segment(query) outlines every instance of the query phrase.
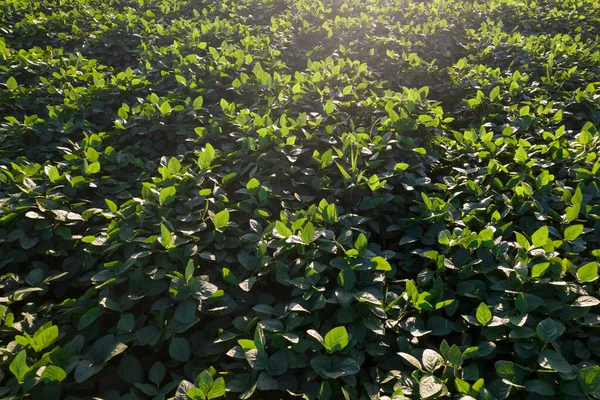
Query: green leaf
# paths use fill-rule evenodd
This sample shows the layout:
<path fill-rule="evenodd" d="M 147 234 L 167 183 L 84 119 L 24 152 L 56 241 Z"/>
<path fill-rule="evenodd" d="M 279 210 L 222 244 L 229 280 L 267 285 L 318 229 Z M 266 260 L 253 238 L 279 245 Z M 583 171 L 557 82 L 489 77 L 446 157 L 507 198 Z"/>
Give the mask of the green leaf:
<path fill-rule="evenodd" d="M 393 269 L 392 268 L 388 261 L 384 259 L 384 258 L 380 256 L 378 256 L 371 258 L 371 262 L 375 264 L 375 269 L 379 271 L 390 271 Z"/>
<path fill-rule="evenodd" d="M 564 239 L 567 240 L 572 241 L 577 239 L 582 232 L 584 228 L 584 226 L 580 224 L 576 225 L 572 225 L 566 228 L 564 232 Z"/>
<path fill-rule="evenodd" d="M 10 76 L 6 82 L 6 85 L 9 90 L 12 91 L 16 90 L 18 88 L 18 84 L 15 78 L 11 76 L 11 78 Z"/>
<path fill-rule="evenodd" d="M 588 366 L 580 370 L 578 375 L 581 388 L 586 394 L 597 392 L 600 388 L 600 366 Z"/>
<path fill-rule="evenodd" d="M 559 353 L 555 351 L 546 349 L 540 354 L 538 358 L 538 362 L 541 367 L 558 371 L 558 372 L 568 374 L 572 372 L 572 367 L 564 357 Z"/>
<path fill-rule="evenodd" d="M 496 86 L 491 90 L 490 95 L 490 99 L 492 102 L 497 99 L 500 95 L 500 87 L 498 86 Z"/>
<path fill-rule="evenodd" d="M 456 345 L 451 345 L 453 346 L 449 349 L 447 357 L 448 362 L 449 362 L 456 367 L 460 366 L 463 362 L 464 361 L 463 356 L 458 346 Z"/>
<path fill-rule="evenodd" d="M 187 300 L 180 303 L 177 307 L 173 316 L 175 320 L 184 324 L 188 324 L 194 322 L 196 319 L 197 302 L 191 300 Z"/>
<path fill-rule="evenodd" d="M 518 232 L 515 232 L 515 235 L 518 243 L 520 247 L 526 250 L 530 248 L 532 246 L 531 245 L 528 240 L 525 236 Z"/>
<path fill-rule="evenodd" d="M 394 171 L 398 172 L 405 171 L 409 166 L 409 164 L 405 163 L 397 163 L 394 167 Z"/>
<path fill-rule="evenodd" d="M 226 387 L 224 378 L 222 377 L 218 377 L 214 382 L 209 392 L 208 393 L 208 399 L 214 399 L 225 395 L 226 391 Z"/>
<path fill-rule="evenodd" d="M 199 96 L 195 98 L 193 102 L 193 109 L 195 110 L 199 110 L 202 108 L 203 104 L 203 97 L 201 96 Z"/>
<path fill-rule="evenodd" d="M 360 251 L 366 248 L 368 244 L 367 238 L 365 234 L 364 233 L 360 233 L 357 238 L 354 244 L 354 248 Z"/>
<path fill-rule="evenodd" d="M 340 272 L 337 280 L 340 285 L 347 291 L 351 290 L 354 286 L 356 282 L 356 275 L 350 266 L 344 266 Z"/>
<path fill-rule="evenodd" d="M 342 350 L 348 345 L 349 339 L 347 331 L 344 326 L 339 326 L 332 329 L 325 335 L 323 344 L 326 350 L 331 353 Z"/>
<path fill-rule="evenodd" d="M 141 364 L 138 359 L 134 355 L 130 354 L 125 354 L 121 359 L 117 371 L 118 375 L 120 379 L 127 383 L 132 384 L 136 382 L 143 382 L 144 375 L 143 370 Z"/>
<path fill-rule="evenodd" d="M 476 311 L 476 318 L 478 322 L 484 326 L 488 324 L 492 319 L 492 314 L 489 308 L 486 304 L 482 302 L 478 307 Z"/>
<path fill-rule="evenodd" d="M 225 209 L 215 214 L 213 221 L 215 226 L 216 230 L 221 230 L 226 227 L 227 227 L 229 223 L 230 217 L 229 210 Z"/>
<path fill-rule="evenodd" d="M 288 357 L 285 350 L 279 350 L 274 354 L 270 357 L 267 366 L 267 370 L 271 376 L 279 376 L 284 374 L 287 372 L 289 365 L 288 361 Z"/>
<path fill-rule="evenodd" d="M 188 400 L 188 398 L 194 400 L 206 400 L 207 398 L 206 393 L 200 389 L 198 388 L 193 387 L 193 388 L 188 389 L 185 394 L 185 397 L 182 397 L 181 400 Z M 180 400 L 177 397 L 176 400 Z"/>
<path fill-rule="evenodd" d="M 48 178 L 49 176 L 50 181 L 54 183 L 55 182 L 60 179 L 60 174 L 58 169 L 56 166 L 52 166 L 46 171 Z"/>
<path fill-rule="evenodd" d="M 284 223 L 280 221 L 276 221 L 275 225 L 275 229 L 276 229 L 278 234 L 284 237 L 288 237 L 292 235 L 293 233 Z"/>
<path fill-rule="evenodd" d="M 13 374 L 19 383 L 23 382 L 26 374 L 28 373 L 30 369 L 27 365 L 26 359 L 27 355 L 25 350 L 21 350 L 15 357 L 11 362 L 9 366 L 9 369 Z"/>
<path fill-rule="evenodd" d="M 171 341 L 169 348 L 169 355 L 174 359 L 181 362 L 188 362 L 190 355 L 190 349 L 188 341 L 182 337 L 174 337 Z"/>
<path fill-rule="evenodd" d="M 133 314 L 131 313 L 127 313 L 120 316 L 117 326 L 118 331 L 127 333 L 133 331 L 133 330 L 135 326 L 135 318 Z"/>
<path fill-rule="evenodd" d="M 539 338 L 546 343 L 552 342 L 562 335 L 565 330 L 563 324 L 550 318 L 546 318 L 537 325 L 536 332 Z"/>
<path fill-rule="evenodd" d="M 513 383 L 517 383 L 518 377 L 517 379 L 516 367 L 515 363 L 510 361 L 505 361 L 501 360 L 496 362 L 495 362 L 494 366 L 497 374 L 501 377 Z"/>
<path fill-rule="evenodd" d="M 326 103 L 324 107 L 324 111 L 329 115 L 329 114 L 333 113 L 334 109 L 334 105 L 332 100 L 330 98 Z"/>
<path fill-rule="evenodd" d="M 160 228 L 161 228 L 160 242 L 163 247 L 168 248 L 170 248 L 173 240 L 171 232 L 168 229 L 164 224 L 161 224 Z"/>
<path fill-rule="evenodd" d="M 79 321 L 77 327 L 78 330 L 82 330 L 89 326 L 90 325 L 99 317 L 101 313 L 101 309 L 98 307 L 94 307 L 89 310 L 83 315 L 82 316 Z"/>
<path fill-rule="evenodd" d="M 171 157 L 167 165 L 167 168 L 171 175 L 176 175 L 180 172 L 181 168 L 181 164 L 180 163 L 175 157 Z"/>
<path fill-rule="evenodd" d="M 35 342 L 35 346 L 34 351 L 39 352 L 47 348 L 58 338 L 59 334 L 59 330 L 57 326 L 52 325 L 50 326 L 44 326 L 38 329 L 34 334 L 33 341 Z"/>
<path fill-rule="evenodd" d="M 246 184 L 246 188 L 248 191 L 253 192 L 259 189 L 261 185 L 259 181 L 255 178 L 251 178 Z"/>
<path fill-rule="evenodd" d="M 60 382 L 65 379 L 67 375 L 65 371 L 61 368 L 57 366 L 51 365 L 50 366 L 46 366 L 40 377 L 43 381 L 54 382 Z"/>
<path fill-rule="evenodd" d="M 537 230 L 533 233 L 532 238 L 533 246 L 538 247 L 543 247 L 547 242 L 549 238 L 549 231 L 548 226 L 542 226 Z"/>
<path fill-rule="evenodd" d="M 196 381 L 196 385 L 203 393 L 207 395 L 210 390 L 210 389 L 213 384 L 213 380 L 212 376 L 208 370 L 204 370 L 197 376 Z"/>
<path fill-rule="evenodd" d="M 99 162 L 93 162 L 89 164 L 88 164 L 86 160 L 84 164 L 85 166 L 84 170 L 85 174 L 90 175 L 98 173 L 101 169 L 101 166 Z"/>
<path fill-rule="evenodd" d="M 429 372 L 433 372 L 444 364 L 444 360 L 442 356 L 434 350 L 429 349 L 425 349 L 422 356 L 422 361 L 424 369 Z"/>
<path fill-rule="evenodd" d="M 578 268 L 577 273 L 577 277 L 580 282 L 584 283 L 591 282 L 595 281 L 598 277 L 598 263 L 594 261 L 586 264 Z"/>
<path fill-rule="evenodd" d="M 413 366 L 418 369 L 421 370 L 422 368 L 421 364 L 417 358 L 410 354 L 402 352 L 398 352 L 397 354 L 399 355 L 405 360 Z"/>
<path fill-rule="evenodd" d="M 545 380 L 539 379 L 532 379 L 524 382 L 523 385 L 526 391 L 538 394 L 542 396 L 555 396 L 555 391 L 553 385 L 549 382 Z"/>
<path fill-rule="evenodd" d="M 166 368 L 162 362 L 158 361 L 157 360 L 152 366 L 149 372 L 149 377 L 150 381 L 159 386 L 163 380 L 166 374 Z"/>
<path fill-rule="evenodd" d="M 117 206 L 114 202 L 109 199 L 105 199 L 105 202 L 109 208 L 110 212 L 115 213 L 118 211 L 118 207 Z"/>
<path fill-rule="evenodd" d="M 303 243 L 310 244 L 313 240 L 313 239 L 315 232 L 315 228 L 313 224 L 309 221 L 302 229 L 300 237 L 305 242 Z"/>
<path fill-rule="evenodd" d="M 173 201 L 176 194 L 176 188 L 172 186 L 164 188 L 160 190 L 159 199 L 160 203 L 164 205 L 170 204 Z"/>
<path fill-rule="evenodd" d="M 580 211 L 580 207 L 581 207 L 579 203 L 576 203 L 566 209 L 565 217 L 565 221 L 568 223 L 572 222 L 574 220 L 578 217 Z"/>
<path fill-rule="evenodd" d="M 515 153 L 514 160 L 516 162 L 520 164 L 526 164 L 527 162 L 528 157 L 527 152 L 523 147 L 519 147 Z"/>
<path fill-rule="evenodd" d="M 171 113 L 172 109 L 170 104 L 168 100 L 166 100 L 160 105 L 159 110 L 162 115 L 166 115 L 170 113 Z"/>
<path fill-rule="evenodd" d="M 445 388 L 445 386 L 439 378 L 435 376 L 431 375 L 427 375 L 422 377 L 419 383 L 419 394 L 421 399 L 429 399 L 437 397 Z"/>
<path fill-rule="evenodd" d="M 467 382 L 459 378 L 455 378 L 455 385 L 457 392 L 465 394 L 468 394 L 471 388 L 470 384 Z"/>

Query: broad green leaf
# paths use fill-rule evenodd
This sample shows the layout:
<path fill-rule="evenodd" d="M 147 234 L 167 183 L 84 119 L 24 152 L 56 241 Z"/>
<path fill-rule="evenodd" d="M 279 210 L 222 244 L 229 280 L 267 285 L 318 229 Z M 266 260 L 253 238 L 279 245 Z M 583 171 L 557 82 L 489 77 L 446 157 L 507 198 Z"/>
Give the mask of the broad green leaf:
<path fill-rule="evenodd" d="M 172 186 L 164 188 L 160 191 L 159 197 L 160 203 L 165 205 L 169 204 L 173 201 L 176 194 L 176 188 Z"/>
<path fill-rule="evenodd" d="M 101 309 L 98 307 L 94 307 L 89 310 L 83 315 L 82 316 L 79 321 L 77 327 L 78 330 L 82 330 L 89 326 L 90 325 L 99 317 L 101 313 Z"/>
<path fill-rule="evenodd" d="M 135 325 L 135 319 L 134 314 L 130 313 L 126 313 L 121 316 L 117 324 L 117 327 L 118 331 L 127 333 L 132 331 L 134 329 Z"/>
<path fill-rule="evenodd" d="M 426 375 L 422 377 L 419 383 L 419 394 L 421 399 L 429 399 L 436 398 L 445 388 L 445 386 L 439 378 L 435 376 L 431 375 Z"/>
<path fill-rule="evenodd" d="M 187 399 L 196 400 L 206 400 L 207 396 L 205 392 L 199 388 L 192 387 L 185 392 L 185 397 L 181 397 L 183 398 L 180 400 L 189 400 Z M 180 399 L 175 398 L 178 400 Z"/>
<path fill-rule="evenodd" d="M 179 173 L 181 169 L 181 165 L 179 161 L 174 157 L 171 157 L 167 165 L 167 168 L 171 175 L 175 175 Z"/>
<path fill-rule="evenodd" d="M 490 99 L 492 102 L 497 99 L 500 95 L 500 87 L 498 86 L 496 86 L 491 90 L 490 95 Z"/>
<path fill-rule="evenodd" d="M 416 368 L 420 370 L 422 369 L 422 368 L 421 364 L 417 358 L 410 354 L 402 352 L 398 352 L 397 354 L 399 355 L 405 360 Z"/>
<path fill-rule="evenodd" d="M 110 212 L 115 213 L 118 211 L 118 207 L 117 206 L 114 202 L 109 199 L 105 199 L 105 201 L 107 205 L 109 208 Z"/>
<path fill-rule="evenodd" d="M 580 282 L 585 283 L 592 282 L 596 280 L 598 276 L 598 262 L 592 261 L 582 266 L 577 269 L 577 277 Z"/>
<path fill-rule="evenodd" d="M 532 234 L 531 239 L 532 237 L 533 246 L 538 247 L 543 247 L 547 242 L 549 237 L 549 233 L 548 226 L 542 226 Z"/>
<path fill-rule="evenodd" d="M 160 225 L 161 230 L 160 241 L 161 245 L 166 248 L 170 248 L 173 240 L 171 232 L 168 229 L 164 224 Z"/>
<path fill-rule="evenodd" d="M 284 223 L 280 221 L 276 221 L 275 226 L 275 228 L 279 234 L 280 235 L 284 237 L 288 237 L 292 235 L 293 233 Z"/>
<path fill-rule="evenodd" d="M 315 232 L 315 228 L 313 224 L 309 221 L 302 229 L 301 234 L 301 239 L 305 242 L 303 243 L 310 244 L 313 240 L 313 239 Z"/>
<path fill-rule="evenodd" d="M 600 300 L 595 297 L 591 296 L 584 295 L 577 298 L 571 305 L 571 306 L 576 307 L 593 307 L 599 305 L 600 305 Z"/>
<path fill-rule="evenodd" d="M 525 236 L 518 232 L 515 232 L 516 240 L 520 247 L 526 250 L 530 248 L 532 246 L 531 245 L 528 240 Z"/>
<path fill-rule="evenodd" d="M 526 391 L 530 392 L 535 393 L 542 396 L 555 396 L 555 391 L 553 385 L 549 382 L 545 380 L 539 379 L 532 379 L 524 382 L 523 385 Z"/>
<path fill-rule="evenodd" d="M 166 374 L 166 368 L 162 362 L 158 361 L 152 365 L 152 366 L 149 372 L 149 377 L 150 381 L 151 381 L 159 387 L 164 378 Z"/>
<path fill-rule="evenodd" d="M 89 164 L 88 165 L 86 160 L 85 165 L 85 170 L 84 172 L 89 175 L 98 173 L 101 169 L 101 166 L 99 162 L 93 162 Z"/>
<path fill-rule="evenodd" d="M 166 100 L 160 105 L 159 110 L 162 115 L 166 115 L 171 113 L 172 109 L 170 104 L 168 100 Z"/>
<path fill-rule="evenodd" d="M 215 214 L 213 221 L 215 226 L 216 230 L 221 230 L 226 227 L 227 227 L 229 223 L 230 217 L 229 210 L 225 209 Z"/>
<path fill-rule="evenodd" d="M 384 258 L 380 256 L 378 256 L 371 258 L 371 262 L 375 264 L 375 269 L 381 271 L 390 271 L 393 269 L 392 268 L 388 261 L 384 259 Z"/>
<path fill-rule="evenodd" d="M 429 349 L 425 349 L 422 356 L 422 363 L 425 370 L 429 372 L 433 372 L 437 369 L 443 366 L 444 362 L 443 358 L 440 354 L 433 350 Z"/>
<path fill-rule="evenodd" d="M 19 383 L 23 382 L 26 374 L 29 372 L 30 368 L 27 364 L 27 354 L 25 350 L 21 350 L 15 357 L 11 362 L 9 366 L 9 369 L 13 374 Z"/>
<path fill-rule="evenodd" d="M 456 345 L 452 345 L 449 350 L 446 358 L 447 358 L 448 363 L 449 362 L 456 367 L 460 366 L 463 362 L 463 356 L 458 346 Z"/>
<path fill-rule="evenodd" d="M 523 147 L 519 147 L 515 153 L 514 160 L 518 163 L 522 164 L 526 164 L 528 160 L 528 157 L 527 152 Z"/>
<path fill-rule="evenodd" d="M 553 342 L 563 334 L 565 330 L 563 324 L 550 318 L 546 318 L 537 325 L 536 331 L 539 338 L 546 343 Z"/>
<path fill-rule="evenodd" d="M 337 280 L 340 285 L 347 291 L 351 290 L 354 286 L 356 282 L 356 275 L 350 266 L 344 266 L 340 272 Z"/>
<path fill-rule="evenodd" d="M 18 88 L 18 84 L 15 78 L 11 76 L 11 78 L 10 76 L 6 82 L 6 85 L 9 90 L 12 91 L 16 90 Z"/>
<path fill-rule="evenodd" d="M 394 171 L 398 172 L 399 171 L 405 171 L 409 166 L 409 164 L 405 163 L 397 163 L 394 167 Z"/>
<path fill-rule="evenodd" d="M 122 357 L 117 370 L 118 375 L 120 379 L 127 383 L 132 384 L 136 382 L 143 382 L 144 376 L 143 370 L 140 362 L 136 357 L 130 353 L 126 354 Z"/>
<path fill-rule="evenodd" d="M 558 371 L 558 372 L 567 374 L 572 372 L 572 368 L 573 369 L 566 359 L 559 353 L 555 351 L 546 349 L 540 354 L 538 358 L 538 362 L 541 367 Z"/>
<path fill-rule="evenodd" d="M 584 226 L 580 224 L 576 225 L 572 225 L 566 228 L 564 232 L 564 239 L 567 240 L 572 241 L 578 238 L 581 233 L 582 233 Z"/>
<path fill-rule="evenodd" d="M 212 376 L 208 370 L 204 370 L 197 376 L 195 381 L 196 385 L 204 394 L 208 395 L 208 393 L 214 381 Z"/>
<path fill-rule="evenodd" d="M 211 388 L 208 393 L 208 399 L 215 399 L 219 397 L 224 396 L 226 392 L 226 388 L 225 381 L 223 377 L 218 377 L 214 382 Z"/>
<path fill-rule="evenodd" d="M 565 213 L 565 220 L 568 224 L 574 220 L 578 217 L 580 210 L 580 204 L 576 203 L 571 206 L 566 208 Z"/>
<path fill-rule="evenodd" d="M 285 374 L 287 371 L 289 366 L 288 357 L 285 350 L 279 350 L 274 354 L 270 357 L 267 366 L 267 371 L 270 375 L 275 376 L 279 376 Z"/>
<path fill-rule="evenodd" d="M 503 360 L 495 362 L 494 366 L 497 374 L 501 377 L 507 380 L 512 383 L 517 383 L 517 377 L 516 366 L 514 362 L 508 361 L 501 361 Z"/>
<path fill-rule="evenodd" d="M 248 191 L 253 192 L 259 189 L 261 185 L 259 181 L 255 178 L 251 178 L 246 184 L 246 188 Z"/>
<path fill-rule="evenodd" d="M 361 250 L 366 248 L 368 244 L 367 238 L 366 237 L 364 233 L 360 233 L 357 238 L 354 244 L 354 248 L 360 251 Z"/>
<path fill-rule="evenodd" d="M 169 348 L 169 355 L 174 359 L 181 362 L 187 362 L 190 357 L 190 347 L 188 342 L 185 338 L 181 337 L 174 337 L 171 341 Z"/>
<path fill-rule="evenodd" d="M 326 103 L 324 107 L 324 112 L 325 110 L 326 114 L 330 114 L 333 113 L 334 109 L 333 101 L 330 98 Z"/>
<path fill-rule="evenodd" d="M 53 326 L 45 326 L 40 328 L 34 333 L 33 340 L 36 343 L 34 348 L 37 353 L 47 348 L 57 339 L 59 335 L 59 331 L 58 326 L 51 325 Z"/>
<path fill-rule="evenodd" d="M 479 323 L 485 326 L 486 325 L 492 320 L 492 314 L 488 307 L 485 303 L 481 303 L 478 307 L 476 311 L 476 318 Z"/>
<path fill-rule="evenodd" d="M 50 365 L 45 367 L 40 377 L 43 381 L 54 382 L 61 382 L 65 379 L 67 375 L 65 371 L 61 367 Z"/>
<path fill-rule="evenodd" d="M 325 335 L 323 344 L 326 350 L 331 353 L 342 350 L 348 345 L 349 341 L 349 337 L 345 327 L 343 326 L 339 326 L 332 329 Z"/>
<path fill-rule="evenodd" d="M 468 394 L 471 388 L 471 385 L 467 382 L 459 378 L 455 378 L 455 387 L 458 393 Z"/>
<path fill-rule="evenodd" d="M 202 108 L 203 104 L 203 97 L 201 96 L 199 96 L 195 98 L 193 102 L 193 109 L 195 110 L 199 110 Z"/>
<path fill-rule="evenodd" d="M 588 366 L 580 370 L 578 375 L 581 388 L 585 393 L 592 393 L 597 392 L 600 388 L 600 366 Z"/>

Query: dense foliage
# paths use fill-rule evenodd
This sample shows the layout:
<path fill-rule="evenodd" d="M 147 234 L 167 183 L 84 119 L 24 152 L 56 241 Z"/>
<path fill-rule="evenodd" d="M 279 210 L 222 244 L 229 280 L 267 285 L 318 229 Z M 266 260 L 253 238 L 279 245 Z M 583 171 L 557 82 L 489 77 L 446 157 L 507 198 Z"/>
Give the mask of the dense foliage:
<path fill-rule="evenodd" d="M 598 279 L 600 252 L 600 37 L 600 4 L 595 0 L 129 0 L 1 0 L 0 13 L 0 397 L 8 399 L 278 399 L 296 396 L 307 399 L 487 399 L 600 398 L 600 290 Z"/>

